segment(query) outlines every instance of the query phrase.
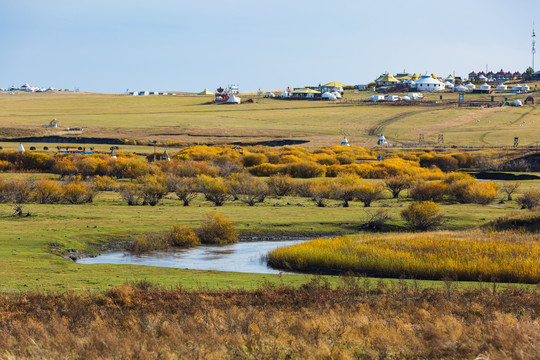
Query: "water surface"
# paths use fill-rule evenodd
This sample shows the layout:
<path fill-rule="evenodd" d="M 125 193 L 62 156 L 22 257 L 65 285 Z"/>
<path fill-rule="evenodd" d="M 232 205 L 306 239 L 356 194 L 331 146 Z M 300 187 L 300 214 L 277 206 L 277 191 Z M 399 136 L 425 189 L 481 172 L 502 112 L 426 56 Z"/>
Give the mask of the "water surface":
<path fill-rule="evenodd" d="M 269 252 L 277 248 L 301 243 L 308 240 L 282 240 L 280 241 L 263 241 L 241 242 L 230 245 L 201 245 L 193 248 L 170 251 L 161 251 L 140 255 L 133 255 L 122 252 L 113 252 L 105 253 L 96 257 L 80 259 L 77 263 L 88 264 L 97 264 L 101 263 L 116 264 L 127 264 L 202 270 L 212 270 L 238 272 L 276 274 L 286 272 L 270 268 L 266 262 L 266 257 Z"/>

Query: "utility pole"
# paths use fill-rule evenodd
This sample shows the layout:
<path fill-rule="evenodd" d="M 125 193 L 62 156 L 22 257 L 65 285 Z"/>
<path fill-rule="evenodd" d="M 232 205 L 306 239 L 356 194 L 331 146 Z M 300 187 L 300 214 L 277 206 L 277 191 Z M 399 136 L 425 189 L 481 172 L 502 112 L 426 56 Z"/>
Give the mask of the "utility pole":
<path fill-rule="evenodd" d="M 535 67 L 533 66 L 535 66 L 534 61 L 535 63 L 535 55 L 536 51 L 535 46 L 535 39 L 536 37 L 534 27 L 534 20 L 533 22 L 532 39 L 532 68 L 534 72 Z"/>

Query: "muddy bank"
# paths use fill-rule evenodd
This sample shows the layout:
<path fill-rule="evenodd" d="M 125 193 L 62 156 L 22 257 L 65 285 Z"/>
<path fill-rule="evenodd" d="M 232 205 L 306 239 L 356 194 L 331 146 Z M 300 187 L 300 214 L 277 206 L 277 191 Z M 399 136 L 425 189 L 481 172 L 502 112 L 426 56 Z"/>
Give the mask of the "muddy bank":
<path fill-rule="evenodd" d="M 478 179 L 483 180 L 501 180 L 508 181 L 531 180 L 535 180 L 540 179 L 540 177 L 536 175 L 530 174 L 522 174 L 516 175 L 511 173 L 501 172 L 473 172 L 470 174 Z"/>

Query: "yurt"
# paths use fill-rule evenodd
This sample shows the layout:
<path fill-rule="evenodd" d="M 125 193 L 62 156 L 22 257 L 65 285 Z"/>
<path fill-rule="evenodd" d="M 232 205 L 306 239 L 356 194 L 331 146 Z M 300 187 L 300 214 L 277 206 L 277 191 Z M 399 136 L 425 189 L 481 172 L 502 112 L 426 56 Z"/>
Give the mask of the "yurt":
<path fill-rule="evenodd" d="M 288 93 L 288 92 L 284 90 L 280 95 L 281 98 L 286 98 L 290 97 L 290 93 Z"/>
<path fill-rule="evenodd" d="M 512 87 L 512 91 L 521 91 L 522 87 L 521 85 L 517 84 Z"/>
<path fill-rule="evenodd" d="M 387 141 L 383 134 L 382 133 L 377 143 L 377 145 L 386 145 L 387 143 Z"/>
<path fill-rule="evenodd" d="M 409 101 L 412 99 L 408 96 L 404 96 L 400 99 L 405 101 Z"/>
<path fill-rule="evenodd" d="M 459 85 L 454 88 L 454 91 L 459 92 L 467 92 L 468 90 L 467 86 Z"/>
<path fill-rule="evenodd" d="M 338 97 L 338 99 L 342 97 L 341 93 L 337 91 L 333 91 L 335 92 L 332 92 L 332 96 L 333 94 L 337 99 Z"/>
<path fill-rule="evenodd" d="M 240 98 L 235 96 L 236 95 L 231 95 L 231 96 L 226 102 L 226 103 L 231 104 L 239 104 L 241 103 L 241 99 Z"/>
<path fill-rule="evenodd" d="M 446 81 L 444 85 L 446 86 L 444 87 L 448 89 L 452 89 L 454 88 L 454 84 L 452 82 Z"/>
<path fill-rule="evenodd" d="M 445 87 L 443 83 L 429 75 L 423 75 L 421 78 L 416 81 L 416 90 L 421 91 L 439 91 L 444 90 Z"/>
<path fill-rule="evenodd" d="M 275 96 L 276 95 L 272 92 L 270 92 L 266 95 L 270 98 L 274 98 Z"/>
<path fill-rule="evenodd" d="M 522 106 L 522 102 L 520 100 L 516 100 L 513 102 L 513 106 Z"/>
<path fill-rule="evenodd" d="M 478 78 L 479 82 L 480 81 L 486 82 L 488 79 L 486 76 L 482 75 L 481 74 Z"/>
<path fill-rule="evenodd" d="M 470 90 L 472 90 L 476 88 L 476 86 L 474 84 L 470 83 L 469 83 L 465 85 L 466 88 Z"/>
<path fill-rule="evenodd" d="M 343 146 L 350 146 L 350 145 L 346 137 L 344 137 L 340 145 Z"/>
<path fill-rule="evenodd" d="M 530 89 L 530 87 L 526 84 L 525 84 L 521 87 L 521 91 L 528 92 Z"/>
<path fill-rule="evenodd" d="M 17 151 L 20 152 L 25 152 L 25 149 L 23 145 L 21 144 L 23 143 L 21 143 L 18 148 Z"/>
<path fill-rule="evenodd" d="M 214 93 L 213 93 L 207 89 L 205 88 L 204 90 L 197 94 L 200 95 L 214 95 Z"/>
<path fill-rule="evenodd" d="M 455 82 L 455 78 L 451 75 L 449 75 L 445 80 L 445 82 L 455 83 L 453 82 Z"/>
<path fill-rule="evenodd" d="M 503 91 L 507 90 L 507 85 L 504 84 L 500 84 L 496 86 L 496 90 Z"/>
<path fill-rule="evenodd" d="M 328 92 L 324 92 L 326 93 L 323 93 L 321 97 L 323 98 L 321 99 L 330 100 L 334 100 L 338 99 L 332 94 Z"/>
<path fill-rule="evenodd" d="M 489 84 L 485 83 L 481 85 L 480 86 L 480 90 L 491 90 L 491 86 Z"/>

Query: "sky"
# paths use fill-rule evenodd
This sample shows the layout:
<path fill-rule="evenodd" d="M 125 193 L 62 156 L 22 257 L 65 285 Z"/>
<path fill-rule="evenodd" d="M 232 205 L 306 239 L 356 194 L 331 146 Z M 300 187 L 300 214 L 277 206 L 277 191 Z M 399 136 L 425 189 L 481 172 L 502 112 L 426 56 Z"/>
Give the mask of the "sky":
<path fill-rule="evenodd" d="M 405 70 L 409 72 L 465 76 L 471 71 L 492 70 L 523 71 L 532 64 L 531 43 L 532 22 L 536 20 L 540 37 L 540 0 L 445 0 L 372 1 L 354 0 L 327 1 L 313 0 L 272 0 L 268 1 L 248 0 L 193 1 L 177 0 L 0 0 L 0 87 L 19 86 L 25 83 L 35 86 L 76 89 L 83 91 L 114 93 L 129 91 L 199 91 L 237 83 L 242 91 L 295 87 L 337 81 L 352 85 L 368 83 L 384 72 L 396 73 Z M 540 51 L 536 63 L 540 65 Z"/>

